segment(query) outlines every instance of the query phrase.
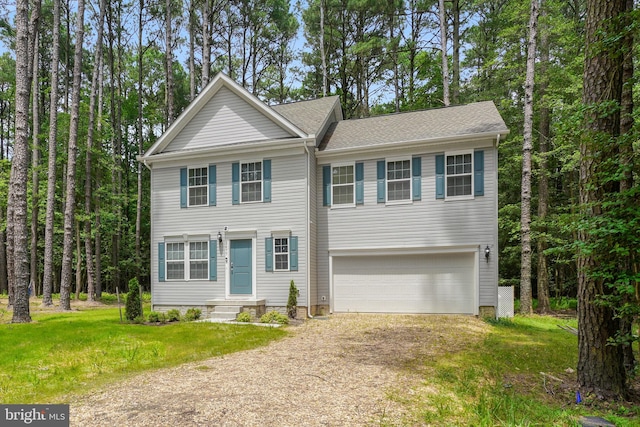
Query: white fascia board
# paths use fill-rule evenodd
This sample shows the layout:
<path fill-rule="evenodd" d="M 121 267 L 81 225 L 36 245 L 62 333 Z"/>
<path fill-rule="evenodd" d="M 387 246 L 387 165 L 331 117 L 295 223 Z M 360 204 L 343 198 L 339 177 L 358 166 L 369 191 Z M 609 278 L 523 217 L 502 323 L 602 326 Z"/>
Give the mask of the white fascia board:
<path fill-rule="evenodd" d="M 314 138 L 308 138 L 302 139 L 294 138 L 289 139 L 271 140 L 266 140 L 244 143 L 237 143 L 224 146 L 219 146 L 189 150 L 183 150 L 179 151 L 162 153 L 149 156 L 138 156 L 137 160 L 142 162 L 148 167 L 154 163 L 168 162 L 194 159 L 205 156 L 227 156 L 240 155 L 245 156 L 249 153 L 255 153 L 257 156 L 260 152 L 269 151 L 275 151 L 300 148 L 309 143 L 314 143 Z"/>

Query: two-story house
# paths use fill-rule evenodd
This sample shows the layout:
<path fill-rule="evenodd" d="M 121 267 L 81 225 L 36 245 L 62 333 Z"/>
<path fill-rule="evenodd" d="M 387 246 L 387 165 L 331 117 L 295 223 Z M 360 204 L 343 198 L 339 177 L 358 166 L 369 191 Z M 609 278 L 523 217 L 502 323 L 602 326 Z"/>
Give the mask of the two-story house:
<path fill-rule="evenodd" d="M 497 144 L 509 132 L 493 103 L 488 102 L 344 121 L 338 96 L 274 106 L 269 106 L 220 73 L 140 159 L 151 171 L 152 306 L 154 310 L 195 307 L 211 312 L 232 305 L 259 313 L 286 307 L 291 279 L 299 290 L 299 314 L 338 312 L 453 313 L 494 315 L 497 304 Z"/>

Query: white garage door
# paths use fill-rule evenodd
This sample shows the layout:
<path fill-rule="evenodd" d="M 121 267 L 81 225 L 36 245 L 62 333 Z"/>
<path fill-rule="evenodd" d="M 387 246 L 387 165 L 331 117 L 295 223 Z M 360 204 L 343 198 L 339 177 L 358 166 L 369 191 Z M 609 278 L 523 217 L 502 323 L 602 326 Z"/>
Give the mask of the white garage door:
<path fill-rule="evenodd" d="M 342 256 L 333 258 L 333 296 L 335 312 L 375 312 L 398 313 L 452 313 L 475 314 L 476 299 L 474 265 L 475 253 L 449 254 L 374 256 Z"/>

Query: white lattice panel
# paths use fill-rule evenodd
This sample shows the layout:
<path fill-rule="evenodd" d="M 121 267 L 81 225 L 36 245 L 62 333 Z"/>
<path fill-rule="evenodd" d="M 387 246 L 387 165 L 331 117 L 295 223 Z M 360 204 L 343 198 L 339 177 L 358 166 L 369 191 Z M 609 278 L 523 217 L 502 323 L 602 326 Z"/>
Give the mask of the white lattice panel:
<path fill-rule="evenodd" d="M 497 317 L 499 318 L 506 317 L 510 318 L 514 316 L 514 288 L 511 286 L 498 286 L 498 310 Z"/>

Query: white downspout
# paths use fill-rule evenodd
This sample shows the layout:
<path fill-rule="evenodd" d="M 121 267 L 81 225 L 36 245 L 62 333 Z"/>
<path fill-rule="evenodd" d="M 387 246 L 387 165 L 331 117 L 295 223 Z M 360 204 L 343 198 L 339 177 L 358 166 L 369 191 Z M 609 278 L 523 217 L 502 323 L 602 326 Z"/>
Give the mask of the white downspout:
<path fill-rule="evenodd" d="M 303 144 L 306 155 L 305 177 L 306 187 L 306 195 L 305 199 L 306 211 L 306 252 L 306 264 L 307 298 L 307 314 L 309 318 L 313 318 L 311 311 L 311 284 L 310 279 L 311 275 L 310 262 L 310 212 L 309 205 L 310 207 L 309 198 L 310 193 L 309 182 L 309 165 L 310 153 L 307 146 L 307 140 L 304 140 Z"/>

